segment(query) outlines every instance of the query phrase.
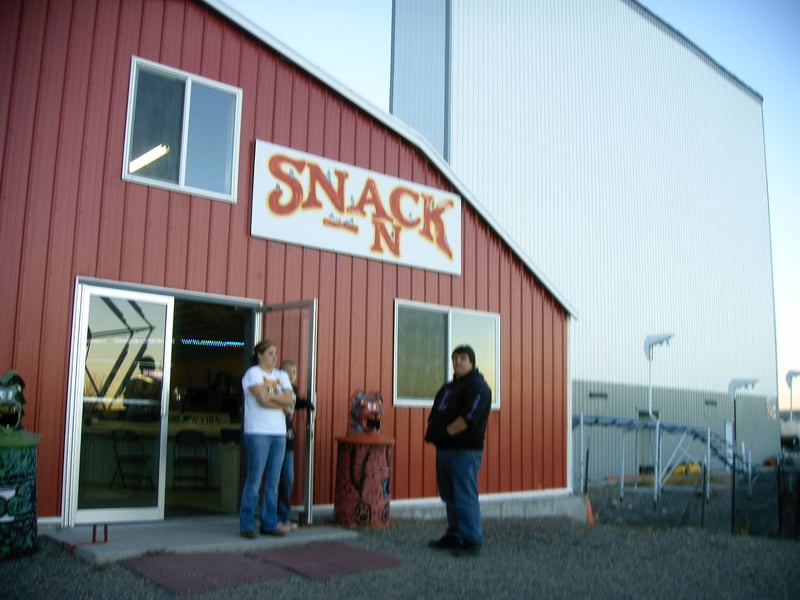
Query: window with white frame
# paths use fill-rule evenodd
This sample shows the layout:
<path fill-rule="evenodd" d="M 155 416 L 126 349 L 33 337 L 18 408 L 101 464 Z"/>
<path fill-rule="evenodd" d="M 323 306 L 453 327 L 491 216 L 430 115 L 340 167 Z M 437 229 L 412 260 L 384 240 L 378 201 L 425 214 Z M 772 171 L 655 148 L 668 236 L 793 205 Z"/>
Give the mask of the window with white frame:
<path fill-rule="evenodd" d="M 240 89 L 135 57 L 132 62 L 124 156 L 123 179 L 140 183 L 231 202 L 236 201 L 242 95 Z"/>
<path fill-rule="evenodd" d="M 500 403 L 500 314 L 461 309 L 397 299 L 395 303 L 395 356 L 394 405 L 399 406 L 411 406 L 430 407 L 439 388 L 452 378 L 451 353 L 455 347 L 465 344 L 472 347 L 476 356 L 476 366 L 484 376 L 492 391 L 492 409 L 499 409 Z"/>

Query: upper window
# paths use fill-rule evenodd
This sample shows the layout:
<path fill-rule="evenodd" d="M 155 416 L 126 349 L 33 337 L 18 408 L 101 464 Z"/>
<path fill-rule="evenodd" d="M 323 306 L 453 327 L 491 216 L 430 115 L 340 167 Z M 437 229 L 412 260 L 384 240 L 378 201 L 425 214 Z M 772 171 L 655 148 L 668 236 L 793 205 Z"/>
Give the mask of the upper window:
<path fill-rule="evenodd" d="M 500 407 L 500 318 L 498 314 L 466 310 L 408 301 L 395 300 L 395 376 L 394 403 L 398 406 L 415 406 L 430 407 L 439 388 L 451 378 L 451 353 L 454 348 L 463 344 L 471 345 L 476 355 L 476 365 L 485 378 L 492 391 L 492 409 Z"/>
<path fill-rule="evenodd" d="M 129 95 L 123 174 L 123 179 L 141 183 L 232 202 L 236 201 L 242 90 L 134 57 L 132 67 Z"/>

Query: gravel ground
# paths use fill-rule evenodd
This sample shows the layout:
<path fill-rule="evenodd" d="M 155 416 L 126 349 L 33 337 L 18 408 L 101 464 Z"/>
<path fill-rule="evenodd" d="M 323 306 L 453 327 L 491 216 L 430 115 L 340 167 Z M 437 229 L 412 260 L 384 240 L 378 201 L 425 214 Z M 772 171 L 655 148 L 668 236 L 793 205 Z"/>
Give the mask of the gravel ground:
<path fill-rule="evenodd" d="M 718 489 L 708 504 L 703 528 L 699 523 L 700 502 L 695 500 L 691 491 L 666 492 L 655 509 L 649 494 L 629 491 L 620 502 L 618 486 L 599 486 L 588 490 L 596 518 L 594 525 L 563 518 L 521 519 L 484 519 L 485 546 L 479 557 L 457 557 L 427 548 L 427 541 L 441 536 L 443 523 L 435 521 L 394 520 L 386 530 L 363 530 L 349 544 L 402 558 L 404 565 L 316 582 L 297 575 L 285 579 L 235 586 L 191 597 L 212 599 L 261 598 L 454 598 L 625 598 L 800 598 L 797 570 L 800 559 L 800 538 L 741 531 L 734 535 L 730 534 L 730 505 L 724 491 Z M 54 543 L 40 537 L 40 550 L 29 556 L 0 562 L 0 596 L 7 599 L 66 598 L 170 598 L 173 594 L 119 565 L 94 566 L 63 551 Z M 738 499 L 743 519 L 762 510 L 771 500 L 750 499 L 750 504 Z M 747 520 L 748 527 L 755 528 L 761 522 Z"/>

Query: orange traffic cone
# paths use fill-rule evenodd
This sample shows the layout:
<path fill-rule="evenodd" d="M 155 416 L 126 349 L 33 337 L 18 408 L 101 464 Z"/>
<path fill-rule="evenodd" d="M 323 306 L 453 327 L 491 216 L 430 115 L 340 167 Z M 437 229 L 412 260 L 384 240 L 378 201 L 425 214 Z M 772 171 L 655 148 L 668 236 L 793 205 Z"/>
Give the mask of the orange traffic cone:
<path fill-rule="evenodd" d="M 586 499 L 586 520 L 587 524 L 594 525 L 594 518 L 592 506 L 589 498 L 587 494 Z"/>

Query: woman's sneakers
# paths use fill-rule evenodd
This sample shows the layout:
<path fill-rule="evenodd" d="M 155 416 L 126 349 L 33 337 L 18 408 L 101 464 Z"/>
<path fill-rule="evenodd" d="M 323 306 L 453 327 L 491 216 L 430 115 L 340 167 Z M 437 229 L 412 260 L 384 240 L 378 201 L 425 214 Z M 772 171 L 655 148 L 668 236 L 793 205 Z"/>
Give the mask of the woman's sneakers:
<path fill-rule="evenodd" d="M 270 531 L 264 529 L 260 529 L 260 532 L 265 535 L 280 536 L 284 536 L 291 531 L 291 527 L 289 525 L 282 523 L 278 523 L 274 529 Z"/>

